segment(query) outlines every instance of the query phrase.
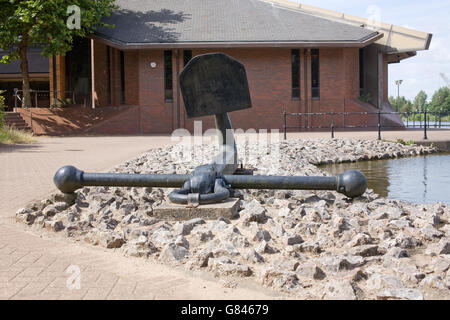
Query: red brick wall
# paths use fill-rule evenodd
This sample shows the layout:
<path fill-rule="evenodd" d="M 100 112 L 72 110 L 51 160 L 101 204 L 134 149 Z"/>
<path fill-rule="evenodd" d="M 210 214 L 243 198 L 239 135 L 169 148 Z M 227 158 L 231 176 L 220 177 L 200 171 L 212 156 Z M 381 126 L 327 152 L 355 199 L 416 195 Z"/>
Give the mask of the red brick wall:
<path fill-rule="evenodd" d="M 95 42 L 94 47 L 94 59 L 95 81 L 95 89 L 97 97 L 96 106 L 108 106 L 107 84 L 108 80 L 107 73 L 107 46 L 99 42 Z"/>
<path fill-rule="evenodd" d="M 254 108 L 230 113 L 234 129 L 283 129 L 283 110 L 289 113 L 306 112 L 355 111 L 367 111 L 357 101 L 359 94 L 359 54 L 357 48 L 340 48 L 320 49 L 320 100 L 311 99 L 310 72 L 310 58 L 308 52 L 301 48 L 301 100 L 291 99 L 291 49 L 269 48 L 265 49 L 237 49 L 193 50 L 193 56 L 211 52 L 223 52 L 237 59 L 245 65 Z M 125 76 L 126 104 L 140 106 L 132 116 L 122 122 L 117 121 L 117 125 L 132 127 L 138 133 L 170 133 L 178 127 L 178 116 L 181 127 L 193 131 L 195 121 L 203 120 L 203 130 L 214 127 L 213 116 L 196 119 L 186 119 L 183 102 L 177 86 L 177 63 L 180 72 L 183 67 L 183 57 L 182 50 L 173 50 L 174 98 L 172 102 L 165 102 L 164 97 L 164 50 L 142 50 L 125 52 Z M 310 117 L 307 125 L 322 126 L 329 126 L 331 120 L 326 118 Z M 298 126 L 305 123 L 306 118 L 288 117 L 288 126 Z M 150 66 L 151 61 L 157 65 L 153 70 Z M 101 54 L 101 45 L 96 48 Z M 337 118 L 337 122 L 344 120 Z"/>

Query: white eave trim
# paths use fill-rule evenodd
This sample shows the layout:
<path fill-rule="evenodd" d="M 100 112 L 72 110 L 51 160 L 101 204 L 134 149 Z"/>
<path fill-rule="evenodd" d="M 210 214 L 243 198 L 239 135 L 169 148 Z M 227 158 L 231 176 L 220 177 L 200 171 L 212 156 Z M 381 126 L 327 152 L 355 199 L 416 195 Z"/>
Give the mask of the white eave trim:
<path fill-rule="evenodd" d="M 429 50 L 432 34 L 386 23 L 380 22 L 375 24 L 367 19 L 329 10 L 323 9 L 308 5 L 302 4 L 287 0 L 260 0 L 277 6 L 299 11 L 331 20 L 359 27 L 363 26 L 367 29 L 377 31 L 384 34 L 383 38 L 378 40 L 376 43 L 386 47 L 386 52 L 390 53 L 427 50 Z"/>

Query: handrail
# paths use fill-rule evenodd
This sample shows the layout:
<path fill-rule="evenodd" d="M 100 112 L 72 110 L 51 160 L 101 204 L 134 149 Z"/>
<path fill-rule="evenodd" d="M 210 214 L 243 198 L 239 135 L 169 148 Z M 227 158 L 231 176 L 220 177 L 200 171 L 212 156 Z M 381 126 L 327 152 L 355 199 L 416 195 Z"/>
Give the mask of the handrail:
<path fill-rule="evenodd" d="M 443 122 L 442 118 L 450 117 L 450 112 L 430 112 L 426 110 L 420 112 L 380 112 L 382 111 L 375 112 L 317 112 L 295 113 L 283 112 L 283 123 L 284 139 L 287 140 L 287 129 L 331 129 L 331 137 L 335 138 L 335 129 L 377 128 L 378 134 L 378 140 L 381 140 L 381 133 L 383 128 L 397 128 L 400 126 L 390 126 L 383 123 L 381 115 L 398 115 L 402 118 L 406 118 L 406 125 L 403 123 L 406 128 L 416 128 L 417 115 L 419 115 L 418 126 L 424 130 L 424 139 L 428 140 L 427 131 L 431 127 L 443 129 L 441 128 L 450 128 L 450 123 Z M 298 117 L 306 116 L 310 117 L 319 116 L 326 116 L 330 118 L 330 125 L 321 125 L 315 126 L 311 125 L 301 126 L 287 126 L 287 116 Z M 345 117 L 351 115 L 376 115 L 377 117 L 376 125 L 348 125 Z M 337 125 L 335 121 L 338 116 L 342 116 L 344 117 L 343 121 L 344 125 Z M 434 115 L 434 124 L 430 124 L 431 119 Z M 412 115 L 412 125 L 410 125 L 410 118 Z M 405 123 L 405 119 L 401 120 Z"/>

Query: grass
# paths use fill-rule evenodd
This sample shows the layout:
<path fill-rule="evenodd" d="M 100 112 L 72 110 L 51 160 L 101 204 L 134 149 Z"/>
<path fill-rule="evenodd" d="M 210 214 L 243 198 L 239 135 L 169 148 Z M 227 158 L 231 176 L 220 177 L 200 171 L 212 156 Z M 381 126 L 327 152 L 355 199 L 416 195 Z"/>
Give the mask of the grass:
<path fill-rule="evenodd" d="M 28 143 L 32 143 L 36 141 L 36 140 L 32 133 L 30 133 L 12 128 L 5 125 L 0 127 L 0 144 L 9 144 Z"/>

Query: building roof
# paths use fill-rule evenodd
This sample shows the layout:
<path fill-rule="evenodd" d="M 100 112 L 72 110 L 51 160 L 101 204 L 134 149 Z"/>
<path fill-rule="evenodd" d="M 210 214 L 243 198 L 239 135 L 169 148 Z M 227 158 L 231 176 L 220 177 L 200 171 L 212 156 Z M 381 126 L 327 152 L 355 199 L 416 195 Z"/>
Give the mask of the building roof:
<path fill-rule="evenodd" d="M 42 49 L 40 48 L 36 48 L 30 47 L 27 52 L 29 68 L 29 73 L 38 73 L 40 74 L 45 73 L 49 73 L 49 59 L 41 55 Z M 21 74 L 20 60 L 16 60 L 6 64 L 0 62 L 0 74 Z M 0 49 L 0 57 L 8 53 Z"/>
<path fill-rule="evenodd" d="M 395 25 L 354 16 L 339 12 L 323 9 L 308 5 L 295 2 L 292 0 L 269 0 L 275 5 L 289 8 L 327 19 L 355 26 L 359 26 L 363 25 L 370 30 L 375 30 L 385 35 L 375 42 L 390 55 L 406 58 L 414 55 L 414 51 L 428 50 L 432 39 L 432 34 Z M 263 1 L 270 2 L 265 0 Z"/>
<path fill-rule="evenodd" d="M 336 21 L 287 7 L 278 6 L 258 0 L 116 0 L 119 9 L 110 16 L 104 18 L 104 22 L 115 25 L 115 29 L 102 27 L 96 30 L 96 36 L 104 39 L 118 46 L 127 47 L 174 47 L 189 46 L 193 47 L 230 46 L 262 46 L 266 45 L 277 46 L 301 45 L 308 46 L 364 46 L 382 37 L 377 31 Z"/>

